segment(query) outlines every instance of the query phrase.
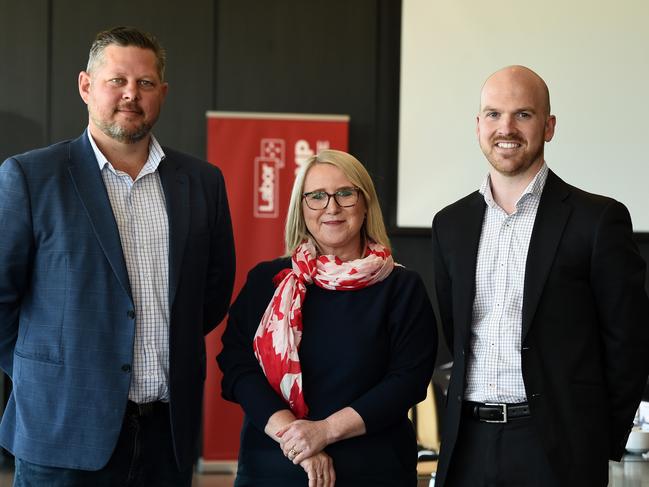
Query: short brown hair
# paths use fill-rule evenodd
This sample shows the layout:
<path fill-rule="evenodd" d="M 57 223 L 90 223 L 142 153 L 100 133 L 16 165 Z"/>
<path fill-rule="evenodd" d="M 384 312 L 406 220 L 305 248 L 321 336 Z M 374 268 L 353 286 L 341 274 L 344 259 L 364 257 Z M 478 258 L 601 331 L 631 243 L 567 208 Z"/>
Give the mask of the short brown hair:
<path fill-rule="evenodd" d="M 134 46 L 153 51 L 157 60 L 157 68 L 160 81 L 164 81 L 164 77 L 166 60 L 166 52 L 155 37 L 151 34 L 133 27 L 123 26 L 119 26 L 98 33 L 90 49 L 88 62 L 86 70 L 89 73 L 102 62 L 104 49 L 111 45 L 116 45 L 122 47 Z"/>

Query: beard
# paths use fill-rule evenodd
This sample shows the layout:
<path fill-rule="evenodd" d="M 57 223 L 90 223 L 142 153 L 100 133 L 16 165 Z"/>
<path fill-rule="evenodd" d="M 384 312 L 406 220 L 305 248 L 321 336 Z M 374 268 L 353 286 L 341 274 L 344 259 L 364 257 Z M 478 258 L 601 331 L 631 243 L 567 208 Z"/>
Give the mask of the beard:
<path fill-rule="evenodd" d="M 138 142 L 146 137 L 152 128 L 152 125 L 144 122 L 134 129 L 129 130 L 116 123 L 104 123 L 102 122 L 97 124 L 101 131 L 106 135 L 117 141 L 124 143 L 131 144 Z"/>
<path fill-rule="evenodd" d="M 491 139 L 488 146 L 481 147 L 483 153 L 493 168 L 500 173 L 507 176 L 515 176 L 524 173 L 541 160 L 543 160 L 543 143 L 533 152 L 524 152 L 509 156 L 505 156 L 496 152 L 494 148 L 494 143 Z M 505 138 L 499 137 L 498 140 L 504 142 L 511 142 L 521 144 L 521 147 L 524 147 L 524 140 L 517 137 L 509 137 Z"/>
<path fill-rule="evenodd" d="M 107 136 L 121 143 L 132 144 L 143 140 L 149 133 L 153 127 L 155 120 L 151 123 L 143 122 L 134 128 L 128 129 L 116 122 L 111 121 L 101 120 L 91 114 L 90 115 L 95 125 Z M 135 104 L 124 104 L 117 107 L 114 111 L 114 113 L 125 109 L 138 111 L 140 113 L 143 111 Z"/>

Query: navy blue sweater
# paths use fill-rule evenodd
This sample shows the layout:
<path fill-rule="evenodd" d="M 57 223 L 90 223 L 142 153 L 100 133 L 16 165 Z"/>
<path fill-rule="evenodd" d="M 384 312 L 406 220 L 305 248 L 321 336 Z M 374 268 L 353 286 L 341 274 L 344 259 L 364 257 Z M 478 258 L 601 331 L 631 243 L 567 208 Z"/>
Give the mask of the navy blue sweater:
<path fill-rule="evenodd" d="M 349 405 L 363 418 L 367 431 L 365 435 L 329 445 L 325 451 L 333 458 L 337 486 L 416 486 L 416 442 L 413 429 L 407 417 L 408 409 L 424 398 L 432 374 L 437 346 L 436 322 L 424 285 L 417 273 L 396 266 L 390 276 L 378 284 L 356 291 L 332 291 L 308 285 L 303 310 L 303 335 L 299 352 L 303 376 L 304 396 L 309 409 L 309 419 L 320 420 Z M 231 309 L 227 328 L 223 336 L 223 351 L 217 358 L 224 375 L 222 386 L 224 398 L 241 404 L 245 414 L 241 437 L 237 486 L 307 486 L 307 477 L 301 467 L 295 466 L 283 456 L 278 444 L 263 432 L 270 415 L 288 406 L 268 383 L 253 353 L 252 340 L 274 290 L 272 279 L 279 271 L 290 266 L 290 260 L 286 258 L 259 264 L 249 273 L 247 281 Z"/>

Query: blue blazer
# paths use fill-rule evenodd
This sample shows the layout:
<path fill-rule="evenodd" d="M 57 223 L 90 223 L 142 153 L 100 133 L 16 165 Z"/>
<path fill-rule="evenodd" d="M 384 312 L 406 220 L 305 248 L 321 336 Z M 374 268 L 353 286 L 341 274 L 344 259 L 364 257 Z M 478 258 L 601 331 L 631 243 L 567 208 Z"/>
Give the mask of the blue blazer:
<path fill-rule="evenodd" d="M 0 365 L 13 381 L 13 390 L 0 424 L 0 444 L 21 459 L 41 465 L 90 470 L 100 469 L 107 463 L 115 447 L 125 413 L 132 368 L 135 321 L 133 300 L 117 227 L 100 171 L 86 133 L 80 137 L 7 159 L 0 167 Z M 169 301 L 170 305 L 169 360 L 170 419 L 178 467 L 187 468 L 197 456 L 206 357 L 204 337 L 225 316 L 232 293 L 235 264 L 232 230 L 224 182 L 221 172 L 208 163 L 165 147 L 166 158 L 158 165 L 169 218 Z"/>

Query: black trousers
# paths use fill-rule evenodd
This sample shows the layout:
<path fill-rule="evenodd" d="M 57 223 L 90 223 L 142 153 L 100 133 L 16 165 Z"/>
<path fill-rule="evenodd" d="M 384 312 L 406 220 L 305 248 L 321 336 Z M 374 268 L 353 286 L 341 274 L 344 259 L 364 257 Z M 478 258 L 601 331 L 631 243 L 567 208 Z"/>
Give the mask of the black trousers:
<path fill-rule="evenodd" d="M 445 487 L 555 487 L 561 485 L 553 472 L 529 417 L 516 419 L 506 423 L 487 423 L 465 416 L 461 420 L 458 438 L 451 459 Z"/>
<path fill-rule="evenodd" d="M 14 487 L 178 487 L 191 487 L 193 468 L 179 471 L 175 460 L 172 441 L 168 405 L 163 403 L 157 403 L 151 410 L 143 414 L 138 411 L 136 407 L 129 407 L 126 412 L 117 445 L 107 465 L 98 471 L 89 471 L 36 465 L 17 458 L 14 479 Z"/>

